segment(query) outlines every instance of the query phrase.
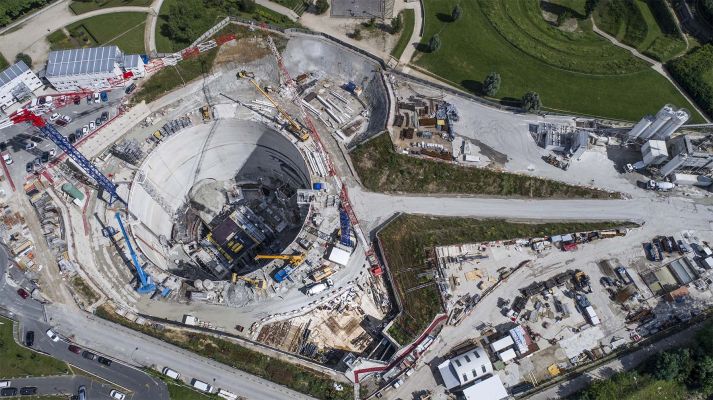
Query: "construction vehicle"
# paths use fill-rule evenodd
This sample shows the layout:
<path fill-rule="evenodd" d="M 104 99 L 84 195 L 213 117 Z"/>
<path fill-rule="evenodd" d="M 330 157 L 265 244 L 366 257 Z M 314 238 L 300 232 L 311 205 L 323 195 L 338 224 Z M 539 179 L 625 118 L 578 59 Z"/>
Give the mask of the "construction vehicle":
<path fill-rule="evenodd" d="M 116 212 L 115 217 L 119 224 L 120 229 L 123 235 L 135 267 L 139 282 L 139 286 L 136 291 L 141 294 L 148 294 L 152 293 L 156 290 L 156 286 L 153 282 L 151 277 L 147 275 L 141 266 L 123 224 L 120 212 Z"/>
<path fill-rule="evenodd" d="M 574 276 L 575 288 L 582 291 L 591 293 L 590 278 L 584 272 L 580 270 L 576 270 Z"/>
<path fill-rule="evenodd" d="M 247 283 L 252 287 L 263 290 L 267 288 L 267 284 L 265 280 L 259 279 L 255 279 L 244 276 L 239 276 L 235 273 L 233 273 L 232 276 L 232 282 L 236 284 L 237 280 L 241 280 Z"/>
<path fill-rule="evenodd" d="M 255 87 L 277 110 L 289 124 L 289 131 L 302 141 L 307 141 L 311 133 L 296 121 L 275 101 L 272 98 L 254 79 L 254 74 L 243 70 L 238 72 L 237 77 L 240 79 L 248 79 Z"/>
<path fill-rule="evenodd" d="M 329 266 L 322 266 L 324 267 L 320 268 L 312 273 L 312 278 L 315 282 L 319 282 L 329 277 L 335 273 L 335 271 Z"/>
<path fill-rule="evenodd" d="M 204 123 L 205 122 L 209 121 L 211 118 L 210 109 L 208 105 L 204 105 L 204 106 L 200 108 L 200 109 Z"/>
<path fill-rule="evenodd" d="M 305 293 L 310 296 L 320 293 L 324 291 L 333 286 L 333 281 L 332 283 L 331 279 L 327 279 L 324 283 L 317 283 L 310 286 L 305 289 Z"/>
<path fill-rule="evenodd" d="M 305 256 L 302 254 L 295 255 L 258 255 L 254 258 L 257 260 L 268 259 L 274 259 L 285 260 L 295 267 L 300 265 L 304 262 Z"/>

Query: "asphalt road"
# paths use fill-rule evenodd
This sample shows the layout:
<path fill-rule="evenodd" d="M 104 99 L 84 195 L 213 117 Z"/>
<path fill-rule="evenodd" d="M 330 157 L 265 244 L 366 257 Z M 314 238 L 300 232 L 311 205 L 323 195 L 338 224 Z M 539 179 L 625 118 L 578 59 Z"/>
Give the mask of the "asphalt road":
<path fill-rule="evenodd" d="M 37 395 L 76 395 L 79 386 L 85 386 L 87 394 L 92 400 L 112 400 L 109 394 L 114 387 L 107 384 L 101 383 L 84 376 L 57 376 L 55 377 L 45 377 L 31 378 L 11 379 L 11 387 L 19 389 L 23 387 L 37 387 Z M 133 399 L 140 399 L 134 395 Z M 127 396 L 127 399 L 132 397 Z"/>
<path fill-rule="evenodd" d="M 5 249 L 0 245 L 0 303 L 10 314 L 14 318 L 20 321 L 23 337 L 27 331 L 35 331 L 35 342 L 33 348 L 78 367 L 100 378 L 113 383 L 131 393 L 127 398 L 169 400 L 168 392 L 165 384 L 152 378 L 143 372 L 139 370 L 116 361 L 109 367 L 84 358 L 67 350 L 70 341 L 65 339 L 58 342 L 52 342 L 44 333 L 52 326 L 44 322 L 44 313 L 42 304 L 32 298 L 22 299 L 17 293 L 17 289 L 21 286 L 29 291 L 33 288 L 31 282 L 15 267 L 8 265 L 8 255 Z M 96 384 L 87 392 L 95 398 L 107 398 L 112 387 Z M 50 389 L 49 384 L 40 385 L 39 378 L 29 378 L 23 381 L 22 385 L 42 387 L 44 394 L 51 394 L 44 391 Z M 72 377 L 58 377 L 62 390 L 53 393 L 68 393 L 65 389 L 71 387 Z M 83 323 L 78 323 L 65 333 L 69 334 L 73 331 L 81 331 Z M 112 342 L 117 335 L 106 335 L 112 330 L 103 330 L 102 335 Z M 88 349 L 97 354 L 105 354 L 96 350 L 104 347 L 93 347 Z M 126 357 L 127 353 L 117 355 Z M 72 392 L 76 392 L 77 385 Z"/>

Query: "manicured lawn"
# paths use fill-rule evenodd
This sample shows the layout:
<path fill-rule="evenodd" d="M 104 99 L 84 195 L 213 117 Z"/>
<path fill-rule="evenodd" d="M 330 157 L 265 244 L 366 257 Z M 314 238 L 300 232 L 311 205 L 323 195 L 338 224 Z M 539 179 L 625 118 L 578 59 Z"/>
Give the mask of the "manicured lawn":
<path fill-rule="evenodd" d="M 395 291 L 401 300 L 405 311 L 396 320 L 389 330 L 389 334 L 400 343 L 405 345 L 418 337 L 438 313 L 442 312 L 440 299 L 436 285 L 410 291 L 408 289 L 434 281 L 429 272 L 434 268 L 426 263 L 426 251 L 436 246 L 522 238 L 540 237 L 558 234 L 588 231 L 622 226 L 620 222 L 579 223 L 575 222 L 532 224 L 490 219 L 479 219 L 423 216 L 404 214 L 391 222 L 379 233 L 378 238 L 384 250 L 390 273 L 394 280 Z"/>
<path fill-rule="evenodd" d="M 67 364 L 54 358 L 42 355 L 20 346 L 14 341 L 13 334 L 13 321 L 0 316 L 0 377 L 7 378 L 34 376 L 61 375 L 69 372 Z M 35 332 L 35 336 L 44 335 L 44 332 Z"/>
<path fill-rule="evenodd" d="M 525 92 L 534 91 L 539 93 L 545 107 L 554 110 L 634 121 L 646 114 L 655 113 L 664 103 L 671 103 L 680 107 L 692 108 L 671 84 L 641 61 L 594 34 L 584 22 L 578 32 L 564 32 L 543 21 L 535 0 L 510 1 L 506 2 L 478 0 L 463 3 L 456 0 L 424 0 L 426 15 L 423 48 L 436 32 L 440 35 L 442 46 L 436 53 L 417 53 L 414 63 L 464 89 L 479 94 L 482 81 L 489 72 L 496 71 L 502 76 L 502 84 L 497 96 L 505 103 L 517 104 Z M 443 15 L 449 15 L 456 2 L 462 7 L 462 15 L 457 22 L 447 22 Z M 694 121 L 703 121 L 694 111 Z"/>
<path fill-rule="evenodd" d="M 488 169 L 466 167 L 394 153 L 390 136 L 386 133 L 356 148 L 351 154 L 354 165 L 362 182 L 367 189 L 378 192 L 437 193 L 472 194 L 496 196 L 517 196 L 531 198 L 603 198 L 618 197 L 618 195 L 599 190 L 565 184 L 560 182 L 522 175 L 495 171 Z"/>
<path fill-rule="evenodd" d="M 77 22 L 66 27 L 70 34 L 68 37 L 61 29 L 47 36 L 52 50 L 113 44 L 118 46 L 125 53 L 145 54 L 144 41 L 144 31 L 147 14 L 138 12 L 127 12 L 125 13 L 115 13 L 88 18 Z"/>
<path fill-rule="evenodd" d="M 407 46 L 410 45 L 410 39 L 412 35 L 414 29 L 415 21 L 415 13 L 413 9 L 404 9 L 401 13 L 403 20 L 403 28 L 400 34 L 399 40 L 394 48 L 391 53 L 396 59 L 400 58 Z"/>
<path fill-rule="evenodd" d="M 83 1 L 75 1 L 70 4 L 70 9 L 76 14 L 80 14 L 99 9 L 105 8 L 129 6 L 149 7 L 153 0 L 105 0 Z"/>
<path fill-rule="evenodd" d="M 166 27 L 170 6 L 177 4 L 181 0 L 163 0 L 159 14 L 159 18 L 156 28 L 156 44 L 158 52 L 167 53 L 179 51 L 189 46 L 191 42 L 177 42 L 172 40 L 166 34 Z M 228 10 L 217 6 L 207 6 L 201 10 L 202 12 L 201 17 L 194 20 L 192 31 L 195 32 L 195 37 L 191 41 L 196 39 L 222 19 L 229 15 Z M 239 12 L 232 14 L 234 16 L 254 20 L 258 22 L 264 22 L 283 27 L 296 27 L 298 25 L 290 20 L 284 15 L 274 12 L 257 4 L 255 12 L 251 14 Z M 227 1 L 225 7 L 229 6 Z"/>
<path fill-rule="evenodd" d="M 104 304 L 95 311 L 97 316 L 112 321 L 157 338 L 192 352 L 287 387 L 299 392 L 324 400 L 348 400 L 354 398 L 352 385 L 344 385 L 342 392 L 335 390 L 333 380 L 320 372 L 276 358 L 271 357 L 240 345 L 231 341 L 204 334 L 180 331 L 169 327 L 159 330 L 148 326 L 136 324 L 118 315 Z M 186 397 L 187 400 L 195 397 Z"/>

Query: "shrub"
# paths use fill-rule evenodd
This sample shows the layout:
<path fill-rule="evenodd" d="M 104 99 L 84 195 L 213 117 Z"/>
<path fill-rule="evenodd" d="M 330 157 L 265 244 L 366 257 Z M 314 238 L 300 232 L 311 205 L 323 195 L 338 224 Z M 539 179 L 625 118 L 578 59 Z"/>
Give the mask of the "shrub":
<path fill-rule="evenodd" d="M 541 108 L 542 104 L 538 93 L 536 92 L 528 92 L 523 96 L 522 101 L 522 107 L 526 112 L 533 113 L 537 113 Z"/>
<path fill-rule="evenodd" d="M 428 48 L 430 52 L 436 52 L 441 46 L 441 42 L 440 38 L 438 34 L 435 34 L 429 41 L 429 43 Z"/>
<path fill-rule="evenodd" d="M 483 83 L 483 94 L 487 96 L 494 96 L 498 91 L 500 87 L 501 82 L 501 78 L 499 74 L 495 72 L 491 72 L 491 73 L 487 75 Z"/>

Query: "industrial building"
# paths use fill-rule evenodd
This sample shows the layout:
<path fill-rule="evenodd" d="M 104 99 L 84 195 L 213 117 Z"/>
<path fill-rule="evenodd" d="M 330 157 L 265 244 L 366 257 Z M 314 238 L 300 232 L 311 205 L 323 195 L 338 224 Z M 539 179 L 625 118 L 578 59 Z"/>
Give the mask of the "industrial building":
<path fill-rule="evenodd" d="M 500 400 L 509 398 L 509 395 L 502 382 L 502 381 L 498 375 L 493 375 L 493 376 L 478 382 L 462 390 L 462 395 L 465 400 L 478 400 L 482 399 L 495 400 Z"/>
<path fill-rule="evenodd" d="M 536 134 L 536 141 L 546 150 L 562 153 L 569 158 L 580 159 L 582 155 L 587 150 L 589 143 L 589 135 L 587 131 L 580 130 L 573 126 L 564 124 L 545 123 L 541 123 L 537 125 Z"/>
<path fill-rule="evenodd" d="M 669 154 L 671 157 L 669 161 L 660 168 L 660 175 L 664 177 L 668 176 L 672 173 L 682 171 L 698 173 L 709 172 L 713 166 L 713 153 L 702 143 L 696 146 L 688 135 L 683 135 L 675 138 L 669 141 L 668 146 Z"/>
<path fill-rule="evenodd" d="M 665 141 L 661 140 L 649 140 L 642 146 L 641 150 L 643 158 L 644 165 L 648 166 L 653 164 L 653 166 L 662 164 L 668 160 L 668 153 Z"/>
<path fill-rule="evenodd" d="M 673 105 L 667 104 L 660 109 L 655 116 L 648 115 L 643 118 L 628 132 L 628 137 L 632 139 L 649 140 L 647 139 L 666 140 L 690 118 L 690 113 L 684 109 L 680 109 L 676 110 Z"/>
<path fill-rule="evenodd" d="M 58 92 L 75 92 L 87 90 L 93 91 L 103 90 L 122 85 L 128 78 L 144 76 L 145 72 L 143 60 L 137 55 L 130 55 L 124 56 L 118 46 L 105 46 L 93 48 L 87 48 L 53 51 L 49 53 L 48 60 L 45 72 L 45 77 Z"/>
<path fill-rule="evenodd" d="M 480 346 L 445 361 L 438 366 L 438 369 L 444 382 L 445 387 L 449 390 L 466 385 L 492 373 L 493 369 L 491 362 L 485 350 Z"/>
<path fill-rule="evenodd" d="M 39 79 L 23 61 L 19 61 L 6 69 L 0 73 L 0 109 L 4 109 L 15 103 L 29 98 L 33 92 L 43 85 Z"/>

